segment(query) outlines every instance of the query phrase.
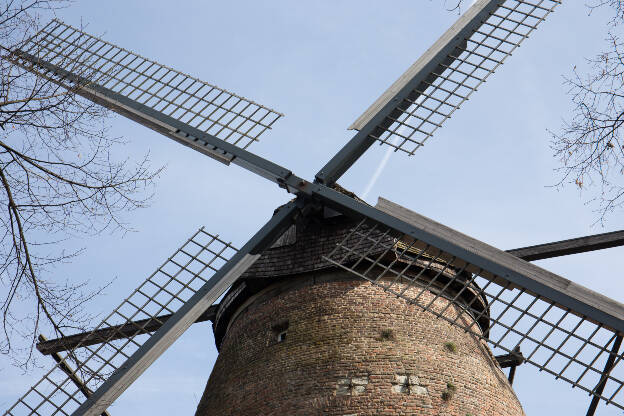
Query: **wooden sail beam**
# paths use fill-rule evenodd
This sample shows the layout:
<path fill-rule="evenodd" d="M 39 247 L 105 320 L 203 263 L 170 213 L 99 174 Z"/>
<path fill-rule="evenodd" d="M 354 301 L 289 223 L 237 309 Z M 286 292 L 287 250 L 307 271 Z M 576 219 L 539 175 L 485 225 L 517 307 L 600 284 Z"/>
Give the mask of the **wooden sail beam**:
<path fill-rule="evenodd" d="M 624 231 L 617 231 L 607 233 L 592 235 L 527 247 L 507 250 L 507 252 L 527 261 L 533 261 L 561 256 L 581 253 L 620 246 L 624 245 Z"/>
<path fill-rule="evenodd" d="M 125 324 L 99 329 L 94 331 L 81 333 L 69 336 L 39 342 L 36 347 L 41 354 L 46 355 L 55 354 L 59 352 L 73 349 L 80 346 L 81 347 L 108 342 L 114 340 L 127 338 L 141 334 L 152 333 L 159 329 L 172 315 L 168 314 L 166 315 L 161 315 L 155 318 L 133 321 Z M 213 319 L 219 304 L 214 304 L 195 322 L 203 322 Z"/>

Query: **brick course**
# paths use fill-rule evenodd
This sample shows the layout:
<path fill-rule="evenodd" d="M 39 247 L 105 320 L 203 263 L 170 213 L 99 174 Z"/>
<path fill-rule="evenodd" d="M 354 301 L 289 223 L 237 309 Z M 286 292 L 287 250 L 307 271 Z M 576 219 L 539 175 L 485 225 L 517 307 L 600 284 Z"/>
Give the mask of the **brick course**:
<path fill-rule="evenodd" d="M 485 342 L 461 329 L 362 280 L 356 280 L 348 274 L 334 271 L 305 274 L 275 283 L 248 299 L 231 316 L 220 347 L 220 352 L 195 415 L 406 415 L 511 416 L 524 415 L 520 404 Z M 439 296 L 433 307 L 447 316 L 472 323 L 472 317 Z M 425 292 L 421 298 L 427 300 L 435 298 L 431 292 Z M 282 342 L 278 342 L 278 333 L 287 334 Z"/>

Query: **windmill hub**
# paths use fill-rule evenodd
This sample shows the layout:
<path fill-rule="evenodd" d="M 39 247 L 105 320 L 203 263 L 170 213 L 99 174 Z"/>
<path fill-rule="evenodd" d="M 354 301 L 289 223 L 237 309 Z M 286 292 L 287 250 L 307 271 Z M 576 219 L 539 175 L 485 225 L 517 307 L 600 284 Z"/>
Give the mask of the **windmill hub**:
<path fill-rule="evenodd" d="M 463 297 L 449 282 L 456 272 L 437 270 L 448 275 L 448 280 L 438 280 L 436 286 L 422 291 L 436 272 L 432 266 L 425 269 L 414 263 L 408 273 L 414 277 L 420 274 L 419 284 L 405 280 L 393 282 L 391 275 L 384 278 L 384 283 L 433 305 L 429 311 L 384 292 L 381 288 L 323 261 L 324 247 L 344 237 L 355 223 L 344 216 L 323 217 L 315 215 L 294 226 L 248 270 L 222 301 L 213 323 L 216 341 L 220 353 L 197 411 L 196 415 L 229 414 L 251 415 L 314 414 L 339 415 L 418 414 L 435 415 L 442 411 L 460 414 L 524 415 L 522 409 L 510 385 L 484 341 L 437 315 L 475 327 L 482 333 L 488 330 L 487 305 L 483 299 L 466 290 Z"/>

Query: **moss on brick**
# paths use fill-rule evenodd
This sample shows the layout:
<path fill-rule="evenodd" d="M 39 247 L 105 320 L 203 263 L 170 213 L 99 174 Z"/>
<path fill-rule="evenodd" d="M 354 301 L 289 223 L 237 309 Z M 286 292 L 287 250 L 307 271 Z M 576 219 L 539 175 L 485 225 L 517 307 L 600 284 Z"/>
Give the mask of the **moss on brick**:
<path fill-rule="evenodd" d="M 457 350 L 457 346 L 454 342 L 448 341 L 449 342 L 445 342 L 444 345 L 445 349 L 449 351 L 450 352 L 455 353 Z"/>
<path fill-rule="evenodd" d="M 234 414 L 242 416 L 263 415 L 306 415 L 321 414 L 331 416 L 354 414 L 361 416 L 418 414 L 424 416 L 438 415 L 444 411 L 456 415 L 473 415 L 522 416 L 523 412 L 504 376 L 492 363 L 484 342 L 448 322 L 388 294 L 379 288 L 360 280 L 339 280 L 336 272 L 337 279 L 296 286 L 287 290 L 280 286 L 240 308 L 236 319 L 232 320 L 223 339 L 221 350 L 195 415 Z M 435 307 L 449 319 L 473 319 L 460 307 L 454 307 L 438 297 Z M 287 319 L 289 323 L 287 343 L 267 346 L 267 340 L 274 339 L 273 325 Z M 369 382 L 363 387 L 350 387 L 351 394 L 336 394 L 343 379 L 356 380 L 365 378 Z M 449 338 L 461 346 L 461 350 L 451 356 L 440 348 Z M 409 385 L 396 393 L 396 374 L 408 375 Z M 391 329 L 395 340 L 381 342 L 376 340 L 386 329 Z M 437 295 L 427 291 L 420 296 L 424 302 L 431 302 Z M 440 396 L 451 391 L 453 395 L 446 401 Z M 419 378 L 417 384 L 411 385 L 410 376 Z M 469 359 L 463 359 L 463 354 L 470 354 Z"/>
<path fill-rule="evenodd" d="M 376 339 L 379 341 L 395 341 L 396 339 L 394 332 L 394 330 L 390 328 L 386 329 L 380 330 L 380 334 Z"/>

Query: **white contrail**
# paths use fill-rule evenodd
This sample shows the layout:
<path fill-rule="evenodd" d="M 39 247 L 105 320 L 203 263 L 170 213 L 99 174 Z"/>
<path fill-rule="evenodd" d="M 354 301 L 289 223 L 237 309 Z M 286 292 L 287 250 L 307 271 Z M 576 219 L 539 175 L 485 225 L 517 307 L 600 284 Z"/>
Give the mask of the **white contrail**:
<path fill-rule="evenodd" d="M 397 150 L 396 146 L 397 146 L 398 141 L 401 136 L 405 137 L 405 133 L 407 126 L 406 122 L 410 119 L 410 115 L 406 115 L 402 123 L 397 132 L 392 139 L 392 146 L 388 145 L 388 147 L 381 162 L 378 166 L 373 175 L 367 184 L 365 189 L 362 195 L 362 199 L 366 200 L 366 198 L 370 192 L 386 166 L 392 153 Z M 415 101 L 414 105 L 420 105 L 424 100 L 424 96 L 420 95 Z"/>
<path fill-rule="evenodd" d="M 391 155 L 396 148 L 392 146 L 388 146 L 381 162 L 378 166 L 373 175 L 367 184 L 365 189 L 362 195 L 362 199 L 366 200 L 367 197 L 370 192 L 383 171 L 388 162 Z M 399 136 L 395 135 L 392 140 L 392 144 L 396 146 Z"/>
<path fill-rule="evenodd" d="M 392 153 L 396 148 L 392 146 L 388 146 L 387 150 L 383 157 L 381 162 L 378 166 L 373 175 L 367 184 L 363 193 L 362 194 L 362 199 L 366 200 L 368 195 L 377 181 L 387 164 Z M 393 138 L 392 144 L 396 146 L 399 136 L 395 135 Z M 419 96 L 415 104 L 420 104 L 423 100 L 424 96 Z M 403 135 L 403 131 L 406 127 L 403 124 L 399 130 L 399 135 Z M 473 6 L 477 0 L 471 0 L 469 7 Z"/>

